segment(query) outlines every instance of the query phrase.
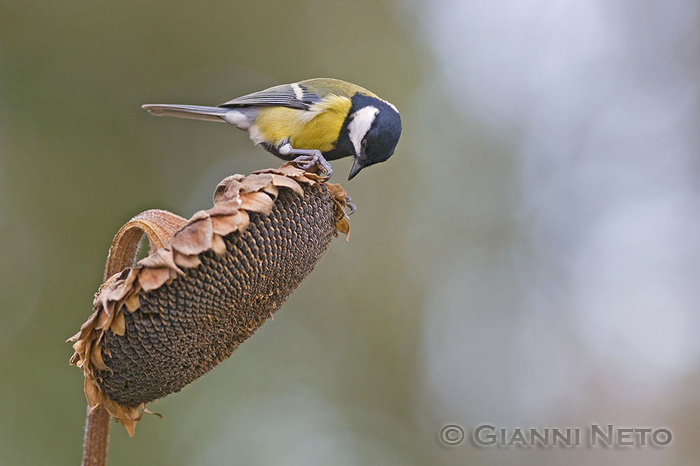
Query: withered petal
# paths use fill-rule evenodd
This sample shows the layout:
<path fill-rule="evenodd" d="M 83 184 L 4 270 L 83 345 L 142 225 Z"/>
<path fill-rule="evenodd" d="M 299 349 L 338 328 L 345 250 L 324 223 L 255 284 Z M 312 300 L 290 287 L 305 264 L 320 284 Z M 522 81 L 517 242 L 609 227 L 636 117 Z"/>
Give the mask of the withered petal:
<path fill-rule="evenodd" d="M 304 196 L 304 192 L 301 186 L 293 179 L 286 176 L 275 175 L 272 182 L 274 186 L 281 187 L 285 187 L 290 189 L 300 196 Z"/>
<path fill-rule="evenodd" d="M 215 234 L 212 241 L 212 250 L 218 255 L 224 254 L 226 251 L 226 245 L 221 235 Z"/>
<path fill-rule="evenodd" d="M 212 217 L 212 221 L 214 233 L 223 236 L 225 236 L 235 231 L 244 230 L 249 223 L 249 214 L 244 210 L 240 210 L 234 215 Z"/>
<path fill-rule="evenodd" d="M 155 251 L 151 254 L 138 262 L 138 266 L 143 267 L 157 268 L 162 267 L 170 268 L 179 273 L 183 273 L 176 265 L 173 259 L 173 251 L 169 248 L 162 248 Z"/>
<path fill-rule="evenodd" d="M 124 418 L 118 418 L 118 421 L 123 425 L 129 436 L 129 437 L 133 437 L 135 434 L 135 429 L 138 421 Z"/>
<path fill-rule="evenodd" d="M 238 174 L 224 178 L 217 186 L 214 193 L 214 204 L 236 199 L 237 198 L 241 188 L 241 182 L 245 177 L 245 176 Z"/>
<path fill-rule="evenodd" d="M 119 312 L 115 316 L 111 325 L 110 328 L 114 334 L 121 336 L 125 334 L 125 319 L 123 313 Z M 132 311 L 138 308 L 138 294 L 136 294 L 136 307 L 129 310 Z M 129 307 L 128 300 L 124 303 Z"/>
<path fill-rule="evenodd" d="M 101 392 L 95 381 L 90 379 L 86 377 L 84 383 L 84 390 L 88 404 L 90 409 L 94 409 L 102 404 L 101 401 Z"/>
<path fill-rule="evenodd" d="M 179 253 L 175 253 L 175 262 L 180 266 L 186 268 L 193 268 L 198 266 L 202 263 L 198 255 L 188 255 Z"/>
<path fill-rule="evenodd" d="M 278 187 L 272 184 L 270 184 L 266 186 L 261 190 L 263 191 L 269 195 L 272 196 L 273 201 L 276 199 L 279 193 Z"/>
<path fill-rule="evenodd" d="M 266 173 L 255 173 L 257 174 L 252 174 L 244 178 L 241 182 L 241 187 L 240 191 L 242 195 L 243 194 L 259 191 L 263 189 L 268 185 L 272 184 L 273 175 Z"/>
<path fill-rule="evenodd" d="M 336 229 L 341 233 L 347 235 L 349 235 L 350 226 L 348 221 L 346 217 L 343 217 L 343 218 L 337 221 L 336 224 Z"/>
<path fill-rule="evenodd" d="M 235 215 L 239 210 L 241 203 L 240 197 L 235 200 L 217 203 L 209 212 L 209 215 L 212 217 L 227 215 Z"/>
<path fill-rule="evenodd" d="M 139 275 L 139 282 L 143 290 L 150 291 L 158 288 L 165 283 L 170 277 L 170 269 L 161 267 L 163 268 L 146 268 L 142 269 Z"/>
<path fill-rule="evenodd" d="M 211 218 L 205 213 L 205 217 L 191 223 L 178 232 L 173 238 L 172 243 L 173 250 L 186 255 L 195 255 L 205 251 L 211 247 L 211 243 L 213 232 L 213 228 Z"/>
<path fill-rule="evenodd" d="M 326 183 L 326 185 L 333 196 L 337 201 L 346 204 L 347 194 L 346 190 L 338 183 Z"/>
<path fill-rule="evenodd" d="M 97 344 L 92 348 L 91 355 L 91 361 L 94 366 L 99 370 L 106 370 L 109 368 L 105 364 L 101 352 L 101 345 Z"/>
<path fill-rule="evenodd" d="M 139 298 L 138 291 L 134 290 L 130 296 L 124 301 L 124 305 L 125 305 L 128 311 L 132 312 L 139 308 L 140 304 Z M 123 319 L 123 315 L 120 313 L 115 319 L 116 320 L 119 316 Z"/>
<path fill-rule="evenodd" d="M 252 192 L 242 195 L 241 194 L 242 204 L 242 208 L 246 210 L 261 213 L 265 215 L 269 215 L 274 204 L 273 198 L 263 192 Z"/>

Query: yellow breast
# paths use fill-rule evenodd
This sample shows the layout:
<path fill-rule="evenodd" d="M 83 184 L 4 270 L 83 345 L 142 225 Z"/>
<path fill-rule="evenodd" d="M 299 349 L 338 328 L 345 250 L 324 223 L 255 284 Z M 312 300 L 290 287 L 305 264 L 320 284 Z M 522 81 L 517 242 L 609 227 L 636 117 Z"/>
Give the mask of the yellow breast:
<path fill-rule="evenodd" d="M 324 152 L 332 150 L 337 139 L 346 116 L 351 106 L 351 102 L 349 98 L 332 95 L 312 106 L 309 110 L 301 110 L 284 107 L 262 107 L 259 115 L 250 131 L 251 139 L 258 144 L 265 142 L 276 146 L 289 137 L 294 149 L 317 149 Z"/>

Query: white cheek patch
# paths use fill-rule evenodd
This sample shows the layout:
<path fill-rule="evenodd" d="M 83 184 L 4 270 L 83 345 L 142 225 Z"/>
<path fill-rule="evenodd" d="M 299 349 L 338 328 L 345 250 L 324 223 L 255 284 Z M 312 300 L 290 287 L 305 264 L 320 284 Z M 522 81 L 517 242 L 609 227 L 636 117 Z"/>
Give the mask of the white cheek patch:
<path fill-rule="evenodd" d="M 355 112 L 352 116 L 352 121 L 348 124 L 349 137 L 355 149 L 355 154 L 360 156 L 361 150 L 361 143 L 367 133 L 370 129 L 379 111 L 379 109 L 373 106 L 366 106 Z"/>
<path fill-rule="evenodd" d="M 290 85 L 292 89 L 294 92 L 295 96 L 298 100 L 302 100 L 304 95 L 303 91 L 299 85 L 300 84 L 294 83 Z"/>

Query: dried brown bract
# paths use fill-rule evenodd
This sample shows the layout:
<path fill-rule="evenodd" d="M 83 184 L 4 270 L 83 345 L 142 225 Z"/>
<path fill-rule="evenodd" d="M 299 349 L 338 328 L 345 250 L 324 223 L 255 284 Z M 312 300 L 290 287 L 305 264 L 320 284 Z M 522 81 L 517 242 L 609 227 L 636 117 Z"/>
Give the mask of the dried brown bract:
<path fill-rule="evenodd" d="M 115 238 L 109 255 L 114 264 L 123 263 L 124 255 L 133 258 L 142 234 L 146 232 L 151 243 L 151 254 L 132 267 L 121 270 L 110 270 L 110 259 L 106 271 L 112 274 L 99 289 L 94 300 L 94 312 L 70 340 L 75 350 L 70 362 L 84 370 L 86 396 L 91 409 L 101 406 L 122 423 L 131 436 L 144 410 L 144 404 L 179 390 L 226 358 L 276 311 L 315 265 L 337 232 L 348 235 L 349 225 L 344 210 L 347 205 L 347 194 L 340 185 L 327 183 L 319 176 L 286 164 L 278 169 L 256 172 L 248 176 L 236 175 L 224 179 L 216 188 L 213 209 L 197 212 L 189 221 L 165 211 L 147 211 L 134 218 L 122 228 Z"/>

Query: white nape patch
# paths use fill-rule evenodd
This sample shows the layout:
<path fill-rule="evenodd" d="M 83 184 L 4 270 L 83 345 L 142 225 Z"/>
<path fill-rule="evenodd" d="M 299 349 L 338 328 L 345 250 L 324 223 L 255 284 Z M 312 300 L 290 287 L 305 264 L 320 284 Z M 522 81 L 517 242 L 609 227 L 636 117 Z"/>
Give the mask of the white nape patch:
<path fill-rule="evenodd" d="M 387 101 L 382 101 L 385 103 L 389 106 L 395 111 L 396 111 L 397 115 L 399 113 L 398 109 L 391 103 Z"/>
<path fill-rule="evenodd" d="M 293 84 L 289 84 L 294 92 L 295 96 L 298 100 L 303 100 L 303 95 L 304 95 L 303 91 L 300 86 L 296 83 L 291 83 Z"/>
<path fill-rule="evenodd" d="M 376 116 L 379 112 L 379 109 L 373 106 L 366 106 L 355 112 L 352 116 L 352 121 L 348 124 L 349 137 L 355 149 L 355 155 L 361 155 L 361 143 L 367 133 L 370 129 L 374 121 Z"/>
<path fill-rule="evenodd" d="M 252 123 L 246 115 L 236 110 L 231 110 L 223 115 L 223 119 L 228 123 L 236 126 L 240 129 L 247 130 L 251 127 Z"/>

